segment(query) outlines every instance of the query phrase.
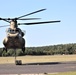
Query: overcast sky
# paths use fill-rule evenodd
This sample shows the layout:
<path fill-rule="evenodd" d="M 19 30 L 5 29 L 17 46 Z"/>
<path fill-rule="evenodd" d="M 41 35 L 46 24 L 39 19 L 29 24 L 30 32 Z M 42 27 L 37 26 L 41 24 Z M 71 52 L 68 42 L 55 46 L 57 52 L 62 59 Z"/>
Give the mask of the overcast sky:
<path fill-rule="evenodd" d="M 46 8 L 47 10 L 25 17 L 28 18 L 42 18 L 39 20 L 23 21 L 18 21 L 20 24 L 20 22 L 24 23 L 25 21 L 25 23 L 30 22 L 42 21 L 57 20 L 62 20 L 60 21 L 62 22 L 58 23 L 42 24 L 30 26 L 23 26 L 25 25 L 19 26 L 20 29 L 21 27 L 21 29 L 26 31 L 26 33 L 24 37 L 26 40 L 26 46 L 28 47 L 32 46 L 30 47 L 36 46 L 34 47 L 39 46 L 54 45 L 61 44 L 76 43 L 76 0 L 0 0 L 0 17 L 4 18 L 8 18 L 8 17 L 12 18 L 21 16 L 40 9 Z M 6 37 L 6 31 L 5 33 L 7 27 L 3 27 L 5 28 L 0 28 L 0 47 L 3 47 L 2 40 L 3 42 L 4 37 Z M 9 23 L 2 21 L 0 21 L 0 26 L 5 25 L 9 25 Z"/>

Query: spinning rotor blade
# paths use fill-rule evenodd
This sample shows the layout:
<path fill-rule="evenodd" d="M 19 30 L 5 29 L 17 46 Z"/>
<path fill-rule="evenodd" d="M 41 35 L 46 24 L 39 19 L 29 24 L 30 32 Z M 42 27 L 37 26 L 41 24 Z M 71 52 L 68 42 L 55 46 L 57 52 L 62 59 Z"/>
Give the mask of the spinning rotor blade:
<path fill-rule="evenodd" d="M 42 22 L 38 22 L 26 23 L 18 23 L 18 25 L 29 25 L 40 24 L 52 23 L 60 22 L 60 20 L 56 20 L 58 21 L 48 21 Z M 5 26 L 0 26 L 0 28 L 2 27 L 6 27 L 11 25 L 3 25 Z"/>
<path fill-rule="evenodd" d="M 3 20 L 9 23 L 11 22 L 6 19 L 0 18 L 0 20 Z"/>
<path fill-rule="evenodd" d="M 0 18 L 0 20 L 3 20 L 9 22 L 8 20 L 18 20 L 16 19 L 21 20 L 31 20 L 40 19 L 42 18 L 24 18 L 20 19 L 16 18 Z"/>
<path fill-rule="evenodd" d="M 33 20 L 42 19 L 40 18 L 25 18 L 21 19 L 17 19 L 20 20 Z"/>
<path fill-rule="evenodd" d="M 20 19 L 16 18 L 4 18 L 0 19 L 1 20 L 2 20 L 6 21 L 10 23 L 11 22 L 7 20 L 18 20 L 16 19 L 21 20 L 32 20 L 41 19 L 39 18 L 24 18 Z"/>
<path fill-rule="evenodd" d="M 23 17 L 31 15 L 45 10 L 47 9 L 41 9 L 40 10 L 27 14 L 16 18 L 19 19 Z"/>
<path fill-rule="evenodd" d="M 40 24 L 51 23 L 61 22 L 60 21 L 60 20 L 56 21 L 48 21 L 42 22 L 38 22 L 26 23 L 18 23 L 18 25 L 29 25 Z"/>

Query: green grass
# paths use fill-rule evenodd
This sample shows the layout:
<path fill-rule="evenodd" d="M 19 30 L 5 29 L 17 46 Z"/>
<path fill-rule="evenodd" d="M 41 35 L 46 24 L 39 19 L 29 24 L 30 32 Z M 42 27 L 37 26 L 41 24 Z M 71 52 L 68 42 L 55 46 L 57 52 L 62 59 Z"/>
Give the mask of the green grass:
<path fill-rule="evenodd" d="M 40 62 L 59 62 L 72 61 L 76 61 L 76 55 L 50 55 L 52 56 L 48 55 L 50 56 L 23 56 L 17 57 L 17 60 L 22 60 L 22 63 L 27 63 Z M 14 63 L 15 57 L 0 57 L 0 64 Z"/>
<path fill-rule="evenodd" d="M 60 73 L 56 73 L 46 74 L 49 75 L 76 75 L 76 72 L 64 72 Z"/>

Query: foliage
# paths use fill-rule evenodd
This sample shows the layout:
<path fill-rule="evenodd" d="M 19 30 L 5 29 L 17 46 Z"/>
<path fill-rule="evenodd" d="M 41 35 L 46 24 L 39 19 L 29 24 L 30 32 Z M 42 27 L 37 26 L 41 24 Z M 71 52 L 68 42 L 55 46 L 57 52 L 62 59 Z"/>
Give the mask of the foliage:
<path fill-rule="evenodd" d="M 62 73 L 58 73 L 46 74 L 49 75 L 76 75 L 76 72 L 60 72 Z"/>
<path fill-rule="evenodd" d="M 17 49 L 16 52 L 17 57 L 18 56 L 29 55 L 55 55 L 62 54 L 60 55 L 65 54 L 76 54 L 76 44 L 61 44 L 59 45 L 46 46 L 40 47 L 26 47 L 26 49 L 24 53 L 23 53 L 21 49 Z M 0 48 L 0 56 L 14 56 L 15 55 L 15 51 L 13 49 L 9 49 L 7 52 L 2 50 L 2 48 Z"/>

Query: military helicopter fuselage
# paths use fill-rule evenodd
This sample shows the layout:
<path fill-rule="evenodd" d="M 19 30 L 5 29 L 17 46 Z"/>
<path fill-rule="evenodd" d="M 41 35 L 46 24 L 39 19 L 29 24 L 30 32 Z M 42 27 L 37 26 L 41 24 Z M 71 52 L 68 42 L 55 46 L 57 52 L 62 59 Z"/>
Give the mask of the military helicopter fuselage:
<path fill-rule="evenodd" d="M 12 20 L 10 23 L 10 27 L 6 30 L 7 36 L 4 38 L 3 43 L 5 47 L 6 50 L 10 48 L 21 48 L 23 52 L 25 49 L 25 39 L 23 38 L 24 34 L 20 28 L 18 28 L 17 21 Z"/>

